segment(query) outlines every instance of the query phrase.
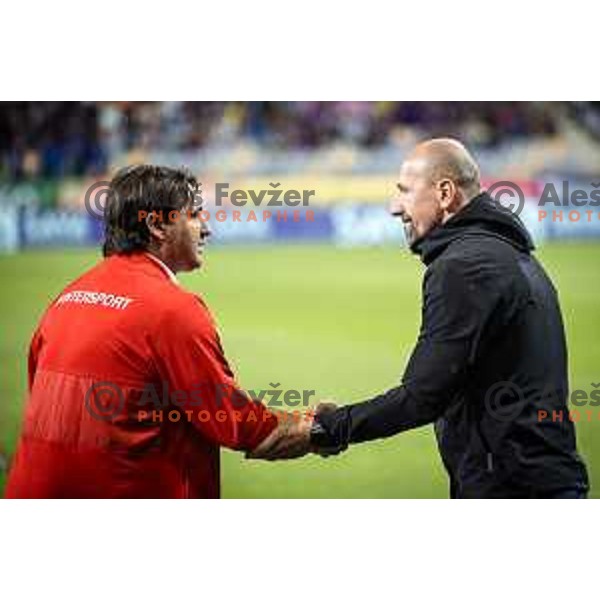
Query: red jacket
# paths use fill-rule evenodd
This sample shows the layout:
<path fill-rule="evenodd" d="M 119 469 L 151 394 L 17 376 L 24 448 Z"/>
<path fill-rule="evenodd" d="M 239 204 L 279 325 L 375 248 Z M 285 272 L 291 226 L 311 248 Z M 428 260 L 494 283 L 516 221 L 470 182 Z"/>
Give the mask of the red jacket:
<path fill-rule="evenodd" d="M 220 496 L 219 445 L 241 450 L 252 449 L 264 439 L 276 425 L 276 417 L 237 388 L 208 309 L 199 297 L 183 290 L 161 262 L 146 254 L 110 256 L 70 285 L 49 307 L 32 339 L 29 356 L 29 393 L 21 435 L 7 482 L 6 497 L 66 498 L 99 497 L 160 498 L 214 498 Z"/>

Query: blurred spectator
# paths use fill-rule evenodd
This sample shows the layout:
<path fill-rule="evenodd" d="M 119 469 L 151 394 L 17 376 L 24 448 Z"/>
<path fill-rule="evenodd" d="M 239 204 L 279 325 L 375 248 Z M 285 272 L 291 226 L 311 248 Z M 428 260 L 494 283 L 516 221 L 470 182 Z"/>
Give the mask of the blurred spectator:
<path fill-rule="evenodd" d="M 53 178 L 69 175 L 84 175 L 102 172 L 106 167 L 107 157 L 99 138 L 96 103 L 62 102 L 5 102 L 0 105 L 0 152 L 1 160 L 0 175 L 5 179 L 13 180 L 43 178 Z"/>
<path fill-rule="evenodd" d="M 596 101 L 577 101 L 569 103 L 570 113 L 579 123 L 584 129 L 593 135 L 596 139 L 600 139 L 600 102 Z"/>
<path fill-rule="evenodd" d="M 175 151 L 228 146 L 244 141 L 272 149 L 311 149 L 337 144 L 367 148 L 385 145 L 398 133 L 410 130 L 419 137 L 447 135 L 456 136 L 471 146 L 492 147 L 521 138 L 553 135 L 557 130 L 558 103 L 525 102 L 325 102 L 263 102 L 14 102 L 0 104 L 0 178 L 11 180 L 100 174 L 125 151 Z M 597 108 L 582 104 L 577 111 L 582 120 L 600 131 Z"/>

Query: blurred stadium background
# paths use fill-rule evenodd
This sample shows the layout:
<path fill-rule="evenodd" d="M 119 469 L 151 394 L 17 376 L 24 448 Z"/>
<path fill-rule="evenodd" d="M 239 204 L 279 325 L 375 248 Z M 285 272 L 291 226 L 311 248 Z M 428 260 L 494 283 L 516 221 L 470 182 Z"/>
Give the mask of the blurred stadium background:
<path fill-rule="evenodd" d="M 30 335 L 47 304 L 71 280 L 99 259 L 100 222 L 85 210 L 85 192 L 96 182 L 108 179 L 117 166 L 145 162 L 188 167 L 201 179 L 207 208 L 214 206 L 215 183 L 228 182 L 230 189 L 265 190 L 274 182 L 284 189 L 315 190 L 308 208 L 315 212 L 315 222 L 268 219 L 254 222 L 209 221 L 215 233 L 204 272 L 181 276 L 186 286 L 204 295 L 218 320 L 228 356 L 245 387 L 259 389 L 278 382 L 285 389 L 315 389 L 317 398 L 333 398 L 343 403 L 359 401 L 397 383 L 416 337 L 420 318 L 420 262 L 403 250 L 402 229 L 386 213 L 400 162 L 417 140 L 432 136 L 455 136 L 467 144 L 479 160 L 486 185 L 503 180 L 515 180 L 527 195 L 523 217 L 539 246 L 539 255 L 553 277 L 561 297 L 569 341 L 571 387 L 589 392 L 600 379 L 600 352 L 595 345 L 600 329 L 600 209 L 587 221 L 584 208 L 563 204 L 564 220 L 539 219 L 536 199 L 547 182 L 569 182 L 570 189 L 592 190 L 591 184 L 600 180 L 600 103 L 480 102 L 24 102 L 0 104 L 0 463 L 14 448 L 26 391 L 26 354 Z M 430 426 L 387 440 L 359 446 L 339 458 L 326 461 L 312 457 L 286 464 L 248 464 L 236 453 L 224 451 L 223 490 L 225 497 L 447 497 L 447 485 Z M 579 446 L 590 467 L 594 496 L 600 484 L 600 410 L 591 407 L 593 421 L 578 424 Z M 568 219 L 566 212 L 579 211 L 581 219 Z"/>

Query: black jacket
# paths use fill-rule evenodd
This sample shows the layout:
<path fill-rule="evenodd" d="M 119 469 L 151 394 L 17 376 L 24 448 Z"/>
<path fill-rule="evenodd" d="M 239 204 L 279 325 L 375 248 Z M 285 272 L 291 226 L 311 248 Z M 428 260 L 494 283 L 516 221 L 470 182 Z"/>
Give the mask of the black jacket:
<path fill-rule="evenodd" d="M 564 489 L 588 489 L 586 468 L 577 453 L 574 428 L 567 411 L 568 380 L 566 343 L 558 297 L 549 277 L 531 253 L 533 244 L 521 221 L 482 193 L 442 226 L 437 227 L 412 248 L 427 266 L 423 283 L 422 323 L 418 341 L 399 386 L 373 399 L 317 416 L 319 445 L 344 447 L 348 444 L 386 437 L 433 422 L 442 458 L 450 478 L 450 492 L 452 497 L 542 497 Z M 562 411 L 562 421 L 551 418 L 553 411 Z M 545 410 L 550 417 L 542 419 L 538 410 Z"/>

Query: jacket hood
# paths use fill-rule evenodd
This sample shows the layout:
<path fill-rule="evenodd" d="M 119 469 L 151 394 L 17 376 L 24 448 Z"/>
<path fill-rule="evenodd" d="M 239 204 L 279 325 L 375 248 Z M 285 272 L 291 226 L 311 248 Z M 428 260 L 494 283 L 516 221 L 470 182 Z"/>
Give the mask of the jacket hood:
<path fill-rule="evenodd" d="M 499 237 L 511 244 L 521 251 L 529 253 L 535 248 L 530 235 L 520 219 L 509 210 L 493 200 L 487 193 L 481 193 L 459 212 L 442 225 L 434 228 L 424 237 L 411 244 L 410 249 L 421 257 L 423 262 L 427 265 L 433 261 L 450 243 L 469 234 L 489 235 Z"/>

